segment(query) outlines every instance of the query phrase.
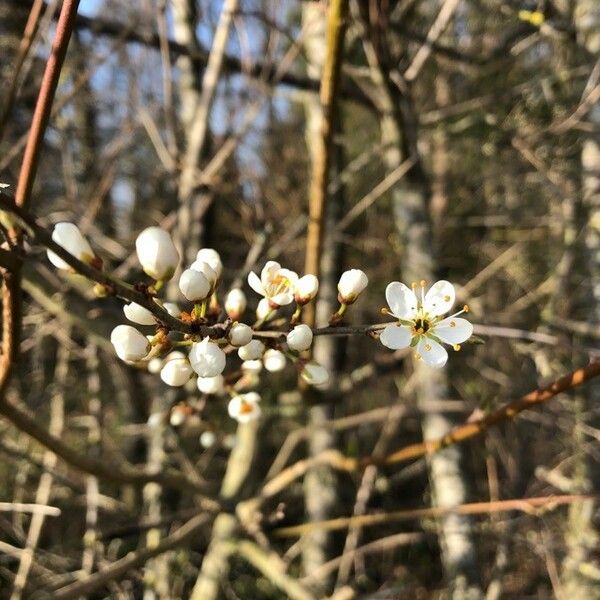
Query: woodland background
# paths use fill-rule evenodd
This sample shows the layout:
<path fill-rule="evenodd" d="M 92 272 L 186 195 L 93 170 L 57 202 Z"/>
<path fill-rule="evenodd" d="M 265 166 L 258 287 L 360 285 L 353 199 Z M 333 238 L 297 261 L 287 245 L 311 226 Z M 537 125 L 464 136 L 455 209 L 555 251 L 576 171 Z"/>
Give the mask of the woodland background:
<path fill-rule="evenodd" d="M 347 472 L 320 460 L 263 501 L 258 524 L 235 512 L 287 467 L 332 448 L 349 457 L 384 456 L 410 443 L 439 436 L 587 363 L 600 349 L 600 7 L 595 0 L 550 0 L 531 5 L 499 0 L 289 0 L 82 0 L 45 137 L 29 210 L 46 226 L 65 219 L 79 224 L 111 271 L 132 282 L 142 276 L 132 248 L 141 229 L 159 223 L 173 232 L 189 265 L 200 246 L 217 248 L 225 265 L 224 290 L 271 258 L 303 274 L 306 263 L 308 206 L 319 194 L 318 166 L 326 164 L 322 245 L 318 256 L 321 284 L 316 323 L 324 324 L 334 305 L 336 281 L 343 268 L 362 268 L 371 284 L 349 312 L 349 323 L 381 323 L 387 282 L 445 278 L 455 283 L 484 344 L 467 344 L 436 372 L 368 337 L 319 337 L 313 352 L 335 374 L 329 389 L 318 394 L 298 391 L 294 369 L 262 379 L 263 419 L 239 434 L 233 452 L 227 442 L 237 429 L 226 413 L 226 399 L 201 399 L 198 393 L 169 390 L 158 378 L 119 362 L 109 342 L 110 329 L 123 320 L 120 299 L 95 299 L 83 279 L 55 272 L 40 246 L 28 246 L 22 269 L 23 311 L 18 359 L 0 406 L 0 500 L 13 505 L 0 511 L 0 597 L 11 598 L 317 598 L 600 598 L 597 503 L 580 495 L 599 493 L 600 382 L 593 380 L 465 442 L 408 462 Z M 14 188 L 61 1 L 0 0 L 0 181 Z M 150 428 L 147 419 L 183 401 L 192 408 L 183 426 Z M 339 65 L 339 82 L 325 111 L 319 99 L 323 66 L 329 57 Z M 286 536 L 283 527 L 363 514 L 329 532 L 315 526 Z M 327 40 L 328 14 L 340 9 L 342 20 L 329 19 L 346 37 L 335 57 Z M 563 504 L 509 504 L 505 500 L 554 496 L 567 498 Z M 17 502 L 59 507 L 61 515 L 21 512 Z M 462 505 L 484 503 L 471 514 L 433 512 L 429 507 Z M 215 431 L 217 443 L 204 449 L 198 439 L 204 430 Z M 323 122 L 330 126 L 331 144 L 323 143 Z M 258 299 L 246 286 L 253 310 Z M 215 511 L 213 498 L 229 510 Z"/>

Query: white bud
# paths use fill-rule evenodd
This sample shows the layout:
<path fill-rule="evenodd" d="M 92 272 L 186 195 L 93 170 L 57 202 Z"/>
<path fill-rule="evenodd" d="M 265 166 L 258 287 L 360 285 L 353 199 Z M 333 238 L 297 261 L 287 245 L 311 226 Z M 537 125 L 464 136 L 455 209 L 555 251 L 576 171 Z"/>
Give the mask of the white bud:
<path fill-rule="evenodd" d="M 79 229 L 75 224 L 67 222 L 63 222 L 55 224 L 52 235 L 52 240 L 82 262 L 90 263 L 95 255 L 88 242 Z M 65 270 L 69 270 L 72 268 L 56 254 L 48 249 L 47 254 L 48 258 L 53 265 L 59 269 Z"/>
<path fill-rule="evenodd" d="M 159 227 L 148 227 L 139 234 L 136 240 L 136 250 L 139 261 L 145 273 L 156 280 L 167 280 L 172 277 L 179 263 L 179 255 L 169 233 Z"/>
<path fill-rule="evenodd" d="M 176 318 L 179 318 L 181 311 L 179 307 L 176 303 L 170 302 L 165 302 L 163 303 L 163 307 L 168 313 L 168 314 Z"/>
<path fill-rule="evenodd" d="M 224 393 L 225 389 L 225 384 L 224 377 L 220 374 L 213 377 L 197 377 L 197 386 L 199 391 L 206 394 L 210 394 L 219 395 Z"/>
<path fill-rule="evenodd" d="M 209 282 L 212 290 L 214 288 L 218 280 L 217 274 L 207 262 L 196 260 L 191 264 L 190 269 L 197 271 L 203 274 Z"/>
<path fill-rule="evenodd" d="M 326 384 L 329 380 L 329 374 L 326 368 L 315 362 L 309 362 L 304 367 L 301 373 L 302 378 L 308 383 L 316 386 Z"/>
<path fill-rule="evenodd" d="M 201 273 L 192 269 L 186 269 L 181 275 L 179 281 L 179 287 L 183 295 L 191 302 L 199 302 L 204 300 L 209 296 L 211 289 L 211 285 L 205 276 Z"/>
<path fill-rule="evenodd" d="M 180 426 L 185 422 L 186 418 L 186 413 L 177 406 L 175 406 L 170 414 L 169 421 L 171 426 L 176 427 Z"/>
<path fill-rule="evenodd" d="M 179 387 L 185 385 L 192 375 L 192 369 L 185 355 L 180 352 L 176 351 L 170 353 L 165 359 L 164 365 L 161 370 L 160 375 L 161 380 L 170 386 Z"/>
<path fill-rule="evenodd" d="M 110 340 L 114 347 L 117 355 L 121 360 L 132 362 L 142 360 L 149 352 L 151 345 L 148 340 L 143 334 L 133 327 L 128 325 L 119 325 L 112 330 Z"/>
<path fill-rule="evenodd" d="M 160 426 L 163 422 L 163 414 L 161 413 L 151 413 L 147 421 L 147 425 L 151 428 L 156 428 Z"/>
<path fill-rule="evenodd" d="M 311 273 L 300 278 L 295 285 L 294 296 L 296 303 L 302 305 L 306 304 L 316 297 L 319 287 L 319 283 L 317 277 Z"/>
<path fill-rule="evenodd" d="M 253 332 L 252 328 L 245 324 L 241 323 L 236 323 L 232 325 L 229 331 L 229 340 L 232 345 L 238 347 L 244 346 L 248 344 L 252 339 Z"/>
<path fill-rule="evenodd" d="M 210 341 L 209 337 L 205 337 L 200 343 L 193 343 L 189 356 L 189 360 L 194 371 L 201 377 L 214 377 L 222 373 L 226 364 L 226 356 L 222 349 L 215 343 Z"/>
<path fill-rule="evenodd" d="M 294 329 L 288 333 L 286 337 L 287 343 L 290 349 L 301 352 L 310 348 L 313 340 L 313 333 L 310 327 L 305 324 L 301 324 L 294 327 Z"/>
<path fill-rule="evenodd" d="M 259 359 L 255 359 L 253 360 L 246 360 L 242 362 L 241 367 L 244 372 L 252 374 L 258 374 L 262 371 L 263 367 L 263 362 Z"/>
<path fill-rule="evenodd" d="M 247 304 L 246 296 L 242 290 L 238 288 L 230 290 L 225 299 L 224 306 L 227 316 L 235 321 L 241 319 L 246 308 Z"/>
<path fill-rule="evenodd" d="M 263 358 L 263 362 L 266 370 L 270 372 L 278 372 L 284 369 L 286 365 L 286 360 L 285 356 L 281 351 L 274 349 L 270 349 L 265 352 Z"/>
<path fill-rule="evenodd" d="M 147 364 L 147 368 L 148 372 L 152 374 L 156 374 L 160 373 L 161 370 L 163 365 L 163 359 L 157 357 L 153 357 Z"/>
<path fill-rule="evenodd" d="M 139 304 L 133 302 L 123 306 L 123 311 L 127 319 L 139 325 L 156 325 L 156 320 L 152 312 Z"/>
<path fill-rule="evenodd" d="M 240 423 L 246 423 L 251 421 L 260 417 L 261 411 L 259 404 L 260 400 L 260 396 L 255 392 L 251 392 L 239 395 L 232 398 L 228 405 L 228 410 L 229 416 L 235 419 Z"/>
<path fill-rule="evenodd" d="M 368 279 L 366 275 L 362 270 L 356 269 L 351 269 L 343 273 L 338 283 L 338 290 L 340 297 L 340 301 L 346 304 L 351 304 L 356 301 L 361 292 L 365 289 L 368 283 Z"/>
<path fill-rule="evenodd" d="M 204 431 L 200 436 L 199 440 L 200 444 L 203 448 L 209 448 L 213 446 L 216 441 L 216 437 L 213 431 Z"/>
<path fill-rule="evenodd" d="M 239 348 L 238 352 L 238 356 L 244 361 L 249 360 L 253 360 L 261 358 L 265 348 L 264 344 L 259 340 L 254 339 L 249 342 L 249 343 Z"/>
<path fill-rule="evenodd" d="M 266 318 L 272 311 L 268 298 L 264 298 L 259 301 L 257 306 L 256 313 L 257 319 L 261 320 Z"/>
<path fill-rule="evenodd" d="M 217 274 L 217 278 L 221 277 L 223 269 L 222 261 L 218 252 L 211 248 L 201 248 L 198 252 L 196 257 L 197 261 L 201 261 L 207 263 L 215 272 Z"/>

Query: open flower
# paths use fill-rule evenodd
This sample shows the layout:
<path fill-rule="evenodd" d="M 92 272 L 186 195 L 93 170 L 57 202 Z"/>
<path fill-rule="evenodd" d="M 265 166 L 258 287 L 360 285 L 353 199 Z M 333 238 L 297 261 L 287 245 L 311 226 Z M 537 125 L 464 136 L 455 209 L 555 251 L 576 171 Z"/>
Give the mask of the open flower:
<path fill-rule="evenodd" d="M 67 222 L 60 222 L 55 225 L 52 234 L 52 240 L 82 262 L 91 263 L 95 255 L 90 245 L 79 229 L 75 224 Z M 48 250 L 47 253 L 48 258 L 53 265 L 59 269 L 64 270 L 71 270 L 70 266 L 52 251 Z"/>
<path fill-rule="evenodd" d="M 268 299 L 270 306 L 274 308 L 292 303 L 294 299 L 294 290 L 299 276 L 294 272 L 285 268 L 281 268 L 280 264 L 274 261 L 268 261 L 262 271 L 260 278 L 252 271 L 248 276 L 248 282 L 254 291 Z"/>
<path fill-rule="evenodd" d="M 261 398 L 257 392 L 250 392 L 248 393 L 234 396 L 228 404 L 228 411 L 229 415 L 240 423 L 247 423 L 260 417 L 261 411 L 259 403 Z"/>
<path fill-rule="evenodd" d="M 473 326 L 466 320 L 457 316 L 469 310 L 467 306 L 454 314 L 444 318 L 455 302 L 455 293 L 454 286 L 446 280 L 437 281 L 425 294 L 425 281 L 420 283 L 421 291 L 419 298 L 415 292 L 416 283 L 412 284 L 413 290 L 399 282 L 391 282 L 386 289 L 386 298 L 390 309 L 389 313 L 398 319 L 398 323 L 389 325 L 381 332 L 380 339 L 383 345 L 394 350 L 409 347 L 415 347 L 417 358 L 422 359 L 429 365 L 435 367 L 444 367 L 448 357 L 446 349 L 442 346 L 442 342 L 453 346 L 455 350 L 460 350 L 460 344 L 470 338 L 473 332 Z"/>

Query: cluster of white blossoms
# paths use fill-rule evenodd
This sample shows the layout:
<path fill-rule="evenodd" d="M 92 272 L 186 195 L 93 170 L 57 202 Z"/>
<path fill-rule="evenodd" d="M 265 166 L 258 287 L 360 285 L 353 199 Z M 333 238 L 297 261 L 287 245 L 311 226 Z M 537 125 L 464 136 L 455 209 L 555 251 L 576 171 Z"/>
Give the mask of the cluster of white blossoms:
<path fill-rule="evenodd" d="M 311 385 L 322 386 L 330 380 L 328 371 L 308 356 L 315 331 L 305 324 L 299 324 L 303 307 L 316 298 L 320 284 L 312 274 L 301 276 L 273 261 L 267 261 L 259 276 L 252 271 L 248 277 L 248 285 L 262 297 L 256 308 L 256 321 L 251 325 L 243 322 L 248 306 L 246 295 L 241 288 L 232 289 L 225 295 L 222 308 L 217 295 L 223 274 L 223 262 L 215 249 L 202 248 L 193 263 L 179 274 L 178 287 L 182 296 L 190 305 L 188 310 L 181 310 L 177 303 L 159 301 L 157 294 L 166 282 L 174 276 L 180 266 L 179 254 L 168 232 L 158 227 L 149 227 L 140 233 L 135 244 L 138 259 L 144 272 L 153 280 L 151 285 L 139 284 L 135 289 L 144 290 L 150 304 L 127 303 L 123 308 L 125 318 L 136 326 L 153 327 L 153 334 L 144 333 L 132 325 L 119 325 L 112 330 L 111 341 L 118 357 L 129 364 L 143 365 L 169 386 L 193 388 L 206 395 L 229 397 L 228 414 L 242 424 L 260 416 L 260 396 L 253 390 L 260 382 L 259 374 L 264 370 L 271 373 L 281 372 L 294 363 L 302 379 Z M 457 316 L 468 308 L 443 319 L 455 302 L 455 289 L 448 281 L 439 281 L 425 294 L 425 283 L 421 282 L 420 295 L 402 283 L 394 282 L 388 285 L 386 292 L 389 309 L 384 311 L 397 319 L 397 323 L 388 324 L 380 334 L 381 343 L 392 349 L 414 347 L 417 357 L 433 367 L 443 367 L 448 355 L 441 343 L 450 344 L 456 349 L 471 336 L 473 329 L 469 322 Z M 97 268 L 102 268 L 102 263 L 76 225 L 69 223 L 57 223 L 51 238 L 76 258 Z M 352 269 L 343 273 L 338 283 L 339 308 L 329 320 L 334 327 L 369 284 L 364 271 Z M 261 328 L 290 305 L 294 308 L 287 330 L 261 335 Z M 160 318 L 160 310 L 150 310 L 153 302 L 180 321 L 186 334 L 167 328 Z M 72 270 L 65 261 L 49 250 L 48 259 L 59 269 Z M 241 363 L 229 375 L 225 374 L 228 357 Z M 193 332 L 215 325 L 210 336 L 201 337 Z M 170 422 L 177 425 L 183 419 L 181 410 Z"/>

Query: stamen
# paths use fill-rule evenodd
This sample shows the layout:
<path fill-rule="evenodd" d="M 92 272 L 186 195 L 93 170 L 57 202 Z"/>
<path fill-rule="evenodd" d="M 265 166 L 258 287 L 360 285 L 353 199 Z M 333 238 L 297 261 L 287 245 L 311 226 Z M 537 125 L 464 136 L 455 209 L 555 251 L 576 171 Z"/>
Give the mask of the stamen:
<path fill-rule="evenodd" d="M 417 286 L 417 282 L 412 282 L 411 284 L 411 288 L 415 289 Z"/>
<path fill-rule="evenodd" d="M 454 346 L 453 344 L 453 348 L 456 352 L 460 351 L 461 347 L 459 344 L 455 344 Z"/>
<path fill-rule="evenodd" d="M 428 351 L 428 352 L 432 350 L 432 348 L 430 344 L 426 344 L 424 347 L 425 350 Z"/>
<path fill-rule="evenodd" d="M 415 359 L 417 360 L 421 360 L 422 357 L 421 356 L 417 351 L 414 355 Z"/>
<path fill-rule="evenodd" d="M 381 308 L 380 313 L 381 311 L 381 314 L 387 315 L 391 314 L 390 310 L 386 308 Z"/>
<path fill-rule="evenodd" d="M 469 312 L 469 308 L 468 305 L 464 305 L 463 309 L 453 314 L 446 318 L 453 318 L 461 314 Z M 451 326 L 455 326 L 453 325 L 451 324 Z"/>
<path fill-rule="evenodd" d="M 425 294 L 426 281 L 425 280 L 421 280 L 420 282 L 421 290 L 421 305 L 424 306 Z"/>

